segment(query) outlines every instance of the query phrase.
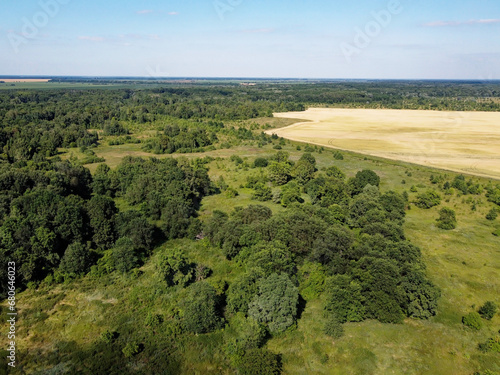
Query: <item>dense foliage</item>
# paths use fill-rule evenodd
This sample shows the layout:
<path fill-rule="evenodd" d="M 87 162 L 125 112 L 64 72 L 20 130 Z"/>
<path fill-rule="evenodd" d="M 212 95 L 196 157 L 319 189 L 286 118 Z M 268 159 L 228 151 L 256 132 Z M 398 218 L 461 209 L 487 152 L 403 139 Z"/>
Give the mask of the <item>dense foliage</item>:
<path fill-rule="evenodd" d="M 269 209 L 256 205 L 238 209 L 230 215 L 217 211 L 205 224 L 205 233 L 213 245 L 221 247 L 228 258 L 245 264 L 259 271 L 253 271 L 231 285 L 228 291 L 228 304 L 232 312 L 244 312 L 256 320 L 267 324 L 270 332 L 278 332 L 290 326 L 294 322 L 296 297 L 292 297 L 292 285 L 284 287 L 291 280 L 297 283 L 294 270 L 299 262 L 308 259 L 324 267 L 323 275 L 327 315 L 332 316 L 329 331 L 336 336 L 342 330 L 334 328 L 336 322 L 361 321 L 370 317 L 385 322 L 399 323 L 407 316 L 426 319 L 435 314 L 439 290 L 427 280 L 419 249 L 406 240 L 402 227 L 407 202 L 403 196 L 392 191 L 381 194 L 377 187 L 381 179 L 372 171 L 367 170 L 359 173 L 346 184 L 342 171 L 334 171 L 336 177 L 318 176 L 307 183 L 305 187 L 314 205 L 280 201 L 288 209 L 272 216 Z M 288 156 L 280 151 L 273 159 L 282 159 L 278 163 L 286 164 Z M 282 322 L 272 310 L 277 309 L 282 313 L 286 312 L 287 319 Z M 282 197 L 286 196 L 294 179 L 282 188 Z M 310 157 L 305 153 L 301 161 Z M 271 162 L 269 169 L 271 173 L 273 166 Z M 307 283 L 307 278 L 301 281 Z"/>
<path fill-rule="evenodd" d="M 1 194 L 0 243 L 1 256 L 19 264 L 18 286 L 40 281 L 58 269 L 62 275 L 73 276 L 85 273 L 99 260 L 100 272 L 109 272 L 116 269 L 126 272 L 138 265 L 138 258 L 148 253 L 157 237 L 176 238 L 196 235 L 199 227 L 195 218 L 197 208 L 202 197 L 210 193 L 212 188 L 206 169 L 171 159 L 165 160 L 126 158 L 115 171 L 101 167 L 94 180 L 87 169 L 69 162 L 49 161 L 38 163 L 31 161 L 23 165 L 3 163 L 0 167 Z M 137 209 L 132 211 L 119 212 L 111 196 L 120 196 Z M 157 225 L 152 224 L 148 218 L 155 218 Z M 6 291 L 3 283 L 1 294 Z"/>

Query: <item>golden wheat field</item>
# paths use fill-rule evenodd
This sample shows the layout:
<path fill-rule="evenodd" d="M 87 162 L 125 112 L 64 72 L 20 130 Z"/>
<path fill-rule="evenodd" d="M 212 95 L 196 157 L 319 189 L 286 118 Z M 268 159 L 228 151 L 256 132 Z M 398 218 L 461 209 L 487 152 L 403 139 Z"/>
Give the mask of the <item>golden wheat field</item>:
<path fill-rule="evenodd" d="M 339 109 L 311 108 L 304 112 L 275 113 L 275 117 L 304 120 L 285 128 L 268 130 L 268 134 L 274 133 L 287 139 L 306 142 L 381 157 L 405 161 L 450 170 L 500 179 L 500 112 L 456 112 L 376 109 Z"/>
<path fill-rule="evenodd" d="M 48 82 L 51 80 L 49 79 L 28 79 L 18 78 L 14 79 L 6 78 L 0 78 L 1 83 L 2 82 L 9 83 L 35 83 Z"/>

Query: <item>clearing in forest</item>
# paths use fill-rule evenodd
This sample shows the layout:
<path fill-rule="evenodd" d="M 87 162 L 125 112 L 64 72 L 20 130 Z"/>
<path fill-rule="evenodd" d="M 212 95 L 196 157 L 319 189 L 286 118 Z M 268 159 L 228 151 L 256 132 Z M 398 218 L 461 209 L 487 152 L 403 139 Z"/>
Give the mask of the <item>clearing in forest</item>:
<path fill-rule="evenodd" d="M 381 157 L 488 177 L 500 178 L 500 112 L 454 112 L 380 109 L 343 109 L 311 108 L 304 112 L 275 113 L 275 117 L 306 120 L 284 128 L 268 130 L 268 134 L 276 134 L 287 139 L 306 142 Z"/>

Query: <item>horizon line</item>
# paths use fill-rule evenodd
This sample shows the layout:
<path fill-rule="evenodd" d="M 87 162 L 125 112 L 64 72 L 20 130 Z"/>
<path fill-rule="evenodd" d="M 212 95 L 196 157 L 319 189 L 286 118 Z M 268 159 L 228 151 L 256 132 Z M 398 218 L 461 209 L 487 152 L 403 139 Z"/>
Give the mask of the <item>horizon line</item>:
<path fill-rule="evenodd" d="M 28 79 L 67 79 L 71 78 L 92 79 L 116 79 L 127 80 L 136 79 L 152 81 L 167 80 L 252 80 L 327 80 L 350 81 L 360 80 L 383 81 L 500 81 L 500 79 L 480 78 L 366 78 L 343 78 L 311 77 L 252 77 L 236 76 L 232 77 L 214 76 L 169 76 L 162 77 L 140 76 L 133 76 L 119 75 L 115 76 L 111 75 L 0 75 L 0 81 L 2 78 L 9 79 L 23 78 Z"/>

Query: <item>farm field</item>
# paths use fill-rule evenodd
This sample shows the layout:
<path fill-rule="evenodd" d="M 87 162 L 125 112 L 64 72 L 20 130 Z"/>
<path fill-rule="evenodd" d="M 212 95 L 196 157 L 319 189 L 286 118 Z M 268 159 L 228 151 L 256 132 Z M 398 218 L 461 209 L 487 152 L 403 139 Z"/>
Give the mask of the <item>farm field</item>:
<path fill-rule="evenodd" d="M 1 81 L 8 83 L 28 83 L 26 82 L 33 83 L 44 82 L 48 82 L 51 80 L 49 79 L 26 79 L 18 78 L 14 79 L 8 78 L 0 78 L 0 82 Z"/>
<path fill-rule="evenodd" d="M 275 117 L 300 119 L 308 122 L 300 122 L 282 129 L 268 130 L 268 134 L 274 133 L 281 137 L 297 141 L 301 141 L 376 156 L 488 177 L 500 178 L 500 112 L 459 112 L 374 109 L 337 109 L 311 108 L 304 112 L 275 113 Z"/>

